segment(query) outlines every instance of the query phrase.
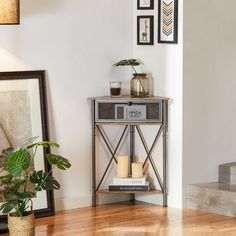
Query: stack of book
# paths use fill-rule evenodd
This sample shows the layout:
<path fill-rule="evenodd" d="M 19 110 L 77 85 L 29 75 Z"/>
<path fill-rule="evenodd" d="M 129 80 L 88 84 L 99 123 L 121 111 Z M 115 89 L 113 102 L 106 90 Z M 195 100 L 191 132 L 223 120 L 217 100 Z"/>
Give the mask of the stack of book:
<path fill-rule="evenodd" d="M 126 178 L 119 178 L 117 177 L 113 179 L 113 183 L 109 185 L 109 191 L 142 191 L 140 192 L 149 191 L 150 189 L 149 184 L 150 183 L 146 181 L 146 176 L 141 177 L 143 178 L 130 178 L 132 177 Z"/>

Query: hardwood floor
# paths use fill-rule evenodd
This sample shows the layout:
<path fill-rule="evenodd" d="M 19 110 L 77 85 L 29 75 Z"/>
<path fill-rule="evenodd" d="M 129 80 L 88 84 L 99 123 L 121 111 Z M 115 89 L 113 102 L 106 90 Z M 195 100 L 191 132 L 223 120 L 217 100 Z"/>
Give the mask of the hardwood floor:
<path fill-rule="evenodd" d="M 57 236 L 81 236 L 94 235 L 98 236 L 117 235 L 121 236 L 126 235 L 141 235 L 150 236 L 154 235 L 163 236 L 236 236 L 236 218 L 221 216 L 193 210 L 184 210 L 169 208 L 163 208 L 159 206 L 149 205 L 132 205 L 127 203 L 125 204 L 105 205 L 94 208 L 85 208 L 61 212 L 57 213 L 55 217 L 36 219 L 36 236 L 44 236 L 48 235 Z M 5 236 L 9 234 L 1 234 Z"/>

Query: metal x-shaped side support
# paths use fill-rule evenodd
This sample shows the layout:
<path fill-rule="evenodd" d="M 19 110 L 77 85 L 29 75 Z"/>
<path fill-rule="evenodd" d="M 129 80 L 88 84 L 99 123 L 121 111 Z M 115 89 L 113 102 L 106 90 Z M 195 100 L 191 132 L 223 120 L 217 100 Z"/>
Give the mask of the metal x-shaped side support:
<path fill-rule="evenodd" d="M 141 130 L 139 126 L 140 125 L 137 125 L 135 126 L 138 132 L 140 138 L 142 142 L 144 148 L 146 152 L 147 156 L 143 164 L 143 168 L 144 168 L 148 160 L 149 160 L 151 164 L 157 179 L 159 184 L 162 191 L 163 193 L 164 189 L 163 182 L 158 171 L 154 161 L 151 155 L 158 141 L 163 130 L 163 124 L 162 124 L 159 129 L 157 135 L 156 135 L 151 147 L 149 151 L 149 149 L 147 143 Z"/>
<path fill-rule="evenodd" d="M 98 191 L 104 179 L 111 164 L 113 159 L 116 163 L 117 165 L 117 161 L 115 157 L 115 156 L 123 138 L 127 130 L 128 126 L 129 125 L 126 125 L 119 140 L 117 145 L 114 151 L 112 151 L 112 148 L 110 146 L 104 133 L 105 133 L 102 129 L 102 127 L 98 126 L 97 127 L 98 130 L 101 135 L 102 138 L 108 149 L 111 154 L 111 157 L 109 162 L 107 166 L 99 183 L 96 189 L 96 191 Z"/>

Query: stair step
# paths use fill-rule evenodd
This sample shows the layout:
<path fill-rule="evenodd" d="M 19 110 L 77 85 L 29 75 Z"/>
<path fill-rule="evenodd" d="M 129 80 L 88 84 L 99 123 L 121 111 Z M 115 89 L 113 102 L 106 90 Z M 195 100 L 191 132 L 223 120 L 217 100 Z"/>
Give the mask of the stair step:
<path fill-rule="evenodd" d="M 232 163 L 228 163 L 220 165 L 219 166 L 219 182 L 221 183 L 232 184 L 236 184 L 236 162 L 230 162 Z"/>
<path fill-rule="evenodd" d="M 218 214 L 228 216 L 236 216 L 236 184 L 226 184 L 215 182 L 211 183 L 204 183 L 200 184 L 188 185 L 186 189 L 186 208 L 198 209 L 200 210 Z"/>

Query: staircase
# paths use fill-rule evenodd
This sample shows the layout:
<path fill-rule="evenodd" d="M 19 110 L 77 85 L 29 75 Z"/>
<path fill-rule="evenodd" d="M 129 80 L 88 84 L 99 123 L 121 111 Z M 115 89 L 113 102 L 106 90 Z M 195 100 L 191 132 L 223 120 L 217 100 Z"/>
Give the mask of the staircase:
<path fill-rule="evenodd" d="M 236 216 L 236 162 L 224 164 L 219 166 L 219 182 L 196 184 L 187 186 L 186 193 L 186 207 L 188 208 L 197 209 L 218 214 L 229 216 Z"/>

